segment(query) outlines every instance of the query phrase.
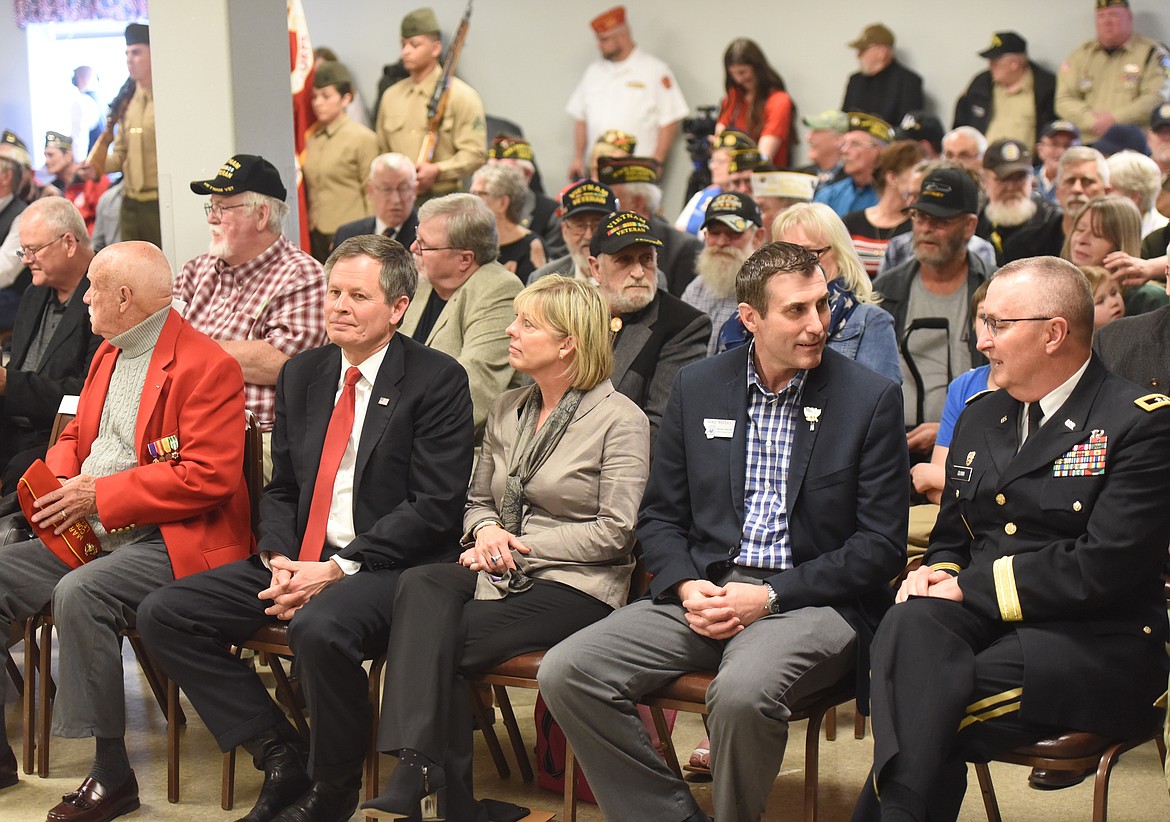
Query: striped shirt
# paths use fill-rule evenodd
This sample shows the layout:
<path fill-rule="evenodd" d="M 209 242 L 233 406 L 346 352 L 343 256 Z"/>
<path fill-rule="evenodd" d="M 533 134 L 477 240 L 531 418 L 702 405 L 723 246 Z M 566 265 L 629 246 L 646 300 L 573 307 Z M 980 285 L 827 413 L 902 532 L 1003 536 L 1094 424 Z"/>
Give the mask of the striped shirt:
<path fill-rule="evenodd" d="M 185 318 L 193 327 L 216 340 L 264 340 L 289 357 L 327 343 L 323 312 L 325 281 L 321 264 L 281 235 L 269 248 L 251 260 L 235 266 L 228 265 L 223 259 L 203 254 L 186 263 L 174 283 L 174 295 L 186 303 Z M 275 386 L 245 383 L 245 406 L 255 414 L 263 431 L 270 431 L 274 423 Z"/>
<path fill-rule="evenodd" d="M 735 561 L 737 565 L 782 570 L 793 566 L 787 517 L 787 478 L 798 411 L 807 371 L 800 371 L 780 392 L 772 392 L 761 381 L 754 364 L 754 341 L 748 348 L 747 388 L 748 392 L 748 427 L 746 434 L 745 513 L 740 551 Z"/>

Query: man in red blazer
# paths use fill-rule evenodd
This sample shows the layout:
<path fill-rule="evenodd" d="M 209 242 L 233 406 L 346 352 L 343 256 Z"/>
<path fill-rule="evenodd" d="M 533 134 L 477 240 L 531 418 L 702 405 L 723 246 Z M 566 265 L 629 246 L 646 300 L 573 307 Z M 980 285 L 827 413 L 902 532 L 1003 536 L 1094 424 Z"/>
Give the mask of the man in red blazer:
<path fill-rule="evenodd" d="M 46 463 L 64 485 L 37 498 L 33 524 L 60 534 L 85 519 L 101 541 L 101 554 L 73 570 L 36 539 L 0 548 L 0 635 L 51 601 L 59 638 L 60 662 L 53 732 L 60 737 L 97 737 L 97 754 L 89 777 L 47 814 L 49 822 L 102 822 L 138 807 L 138 787 L 123 746 L 125 715 L 119 631 L 133 625 L 138 604 L 149 593 L 167 582 L 247 556 L 251 547 L 248 497 L 243 478 L 244 420 L 243 379 L 239 365 L 214 342 L 188 325 L 171 307 L 172 273 L 159 248 L 142 241 L 112 245 L 95 256 L 90 269 L 91 289 L 84 295 L 94 332 L 103 337 L 83 387 L 76 416 L 47 454 Z M 0 743 L 0 785 L 16 782 L 15 761 L 5 739 Z"/>

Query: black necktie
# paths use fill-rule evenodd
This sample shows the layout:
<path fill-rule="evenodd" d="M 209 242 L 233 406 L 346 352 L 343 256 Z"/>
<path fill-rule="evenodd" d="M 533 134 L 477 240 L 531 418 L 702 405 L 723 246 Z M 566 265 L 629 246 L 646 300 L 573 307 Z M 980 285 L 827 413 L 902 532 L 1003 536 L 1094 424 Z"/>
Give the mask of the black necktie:
<path fill-rule="evenodd" d="M 1042 408 L 1039 402 L 1030 402 L 1027 416 L 1026 435 L 1025 442 L 1037 433 L 1044 415 Z"/>
<path fill-rule="evenodd" d="M 398 232 L 395 228 L 391 227 L 387 227 L 382 233 L 382 235 L 391 239 L 395 239 Z"/>

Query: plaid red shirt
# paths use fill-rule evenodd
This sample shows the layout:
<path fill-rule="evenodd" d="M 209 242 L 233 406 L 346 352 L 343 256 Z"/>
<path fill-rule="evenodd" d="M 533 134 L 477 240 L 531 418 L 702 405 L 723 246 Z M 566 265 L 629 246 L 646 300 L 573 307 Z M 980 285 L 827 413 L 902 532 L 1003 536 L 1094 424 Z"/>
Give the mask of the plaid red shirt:
<path fill-rule="evenodd" d="M 203 254 L 186 263 L 174 283 L 174 295 L 186 303 L 185 318 L 198 330 L 217 340 L 265 340 L 287 356 L 326 344 L 323 307 L 325 284 L 322 265 L 280 235 L 275 243 L 255 258 L 236 266 L 230 266 L 222 259 Z M 263 430 L 270 431 L 274 422 L 275 387 L 245 383 L 245 406 L 255 413 Z"/>

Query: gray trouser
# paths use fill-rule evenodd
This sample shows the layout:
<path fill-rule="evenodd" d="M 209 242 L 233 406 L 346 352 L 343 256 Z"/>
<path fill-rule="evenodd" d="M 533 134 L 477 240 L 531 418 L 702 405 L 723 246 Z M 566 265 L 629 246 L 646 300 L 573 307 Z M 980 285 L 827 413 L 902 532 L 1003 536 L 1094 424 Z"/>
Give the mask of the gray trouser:
<path fill-rule="evenodd" d="M 6 636 L 10 626 L 40 611 L 51 599 L 59 652 L 57 695 L 54 705 L 53 734 L 73 738 L 93 737 L 122 738 L 125 730 L 125 703 L 120 639 L 117 632 L 134 625 L 137 606 L 148 593 L 174 579 L 169 559 L 162 541 L 130 543 L 102 555 L 73 571 L 37 540 L 0 547 L 0 636 Z"/>
<path fill-rule="evenodd" d="M 682 822 L 698 808 L 687 786 L 672 773 L 655 750 L 636 710 L 636 700 L 685 672 L 719 669 L 707 695 L 714 787 L 714 817 L 721 822 L 757 822 L 764 812 L 767 796 L 780 769 L 787 739 L 789 707 L 843 679 L 855 666 L 855 632 L 832 607 L 810 607 L 760 619 L 728 641 L 706 639 L 689 628 L 680 604 L 640 600 L 563 640 L 544 657 L 539 672 L 540 691 L 573 747 L 606 819 L 636 819 L 642 822 Z"/>

